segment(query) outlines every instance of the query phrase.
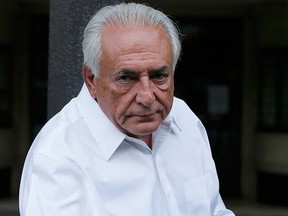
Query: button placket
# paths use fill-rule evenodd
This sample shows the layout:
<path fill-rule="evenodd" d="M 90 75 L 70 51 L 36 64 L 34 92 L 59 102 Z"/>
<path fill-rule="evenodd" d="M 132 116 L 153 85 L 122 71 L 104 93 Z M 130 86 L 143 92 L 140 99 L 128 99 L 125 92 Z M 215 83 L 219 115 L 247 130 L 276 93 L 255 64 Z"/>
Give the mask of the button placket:
<path fill-rule="evenodd" d="M 175 199 L 173 191 L 166 174 L 163 166 L 162 161 L 159 155 L 157 155 L 153 154 L 153 157 L 157 174 L 158 175 L 160 187 L 162 188 L 163 194 L 167 208 L 171 216 L 180 216 L 180 214 L 177 205 L 176 199 Z"/>

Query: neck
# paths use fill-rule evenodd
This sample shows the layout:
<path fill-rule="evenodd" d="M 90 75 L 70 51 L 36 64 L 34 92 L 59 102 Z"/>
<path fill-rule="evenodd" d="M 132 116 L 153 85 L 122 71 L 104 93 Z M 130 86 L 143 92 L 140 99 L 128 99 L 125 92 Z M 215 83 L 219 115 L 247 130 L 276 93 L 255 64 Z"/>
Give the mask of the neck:
<path fill-rule="evenodd" d="M 147 135 L 139 137 L 139 139 L 140 139 L 145 142 L 150 149 L 152 149 L 152 135 L 150 134 L 148 135 Z"/>

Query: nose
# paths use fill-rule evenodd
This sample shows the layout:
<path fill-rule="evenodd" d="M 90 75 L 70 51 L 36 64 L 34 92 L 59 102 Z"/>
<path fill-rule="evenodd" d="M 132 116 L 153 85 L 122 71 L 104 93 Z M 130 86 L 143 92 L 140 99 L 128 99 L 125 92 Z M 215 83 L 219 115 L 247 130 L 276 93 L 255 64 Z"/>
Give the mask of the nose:
<path fill-rule="evenodd" d="M 148 107 L 152 105 L 155 100 L 155 96 L 152 87 L 153 84 L 151 84 L 149 78 L 145 77 L 144 79 L 143 77 L 141 81 L 140 79 L 140 84 L 139 82 L 136 98 L 136 103 L 144 105 L 146 107 Z"/>

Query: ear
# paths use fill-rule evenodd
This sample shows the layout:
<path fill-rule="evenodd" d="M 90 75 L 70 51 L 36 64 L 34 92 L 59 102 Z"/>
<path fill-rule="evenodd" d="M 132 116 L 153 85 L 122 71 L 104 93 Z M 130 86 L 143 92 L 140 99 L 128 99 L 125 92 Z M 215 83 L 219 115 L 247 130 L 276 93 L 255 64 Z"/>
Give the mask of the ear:
<path fill-rule="evenodd" d="M 82 69 L 82 73 L 83 79 L 89 91 L 91 96 L 94 98 L 96 98 L 96 81 L 95 76 L 92 72 L 90 68 L 84 65 Z"/>

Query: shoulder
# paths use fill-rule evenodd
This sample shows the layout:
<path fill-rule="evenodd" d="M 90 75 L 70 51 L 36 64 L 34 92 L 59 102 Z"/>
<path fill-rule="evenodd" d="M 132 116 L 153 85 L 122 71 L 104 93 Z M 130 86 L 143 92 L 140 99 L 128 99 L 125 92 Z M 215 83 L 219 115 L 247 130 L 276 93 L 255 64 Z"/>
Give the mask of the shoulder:
<path fill-rule="evenodd" d="M 68 104 L 64 106 L 62 110 L 55 115 L 50 119 L 47 122 L 40 131 L 35 138 L 32 144 L 30 151 L 33 151 L 34 155 L 36 153 L 47 154 L 52 153 L 55 149 L 55 148 L 59 149 L 64 148 L 67 138 L 69 134 L 76 134 L 77 126 L 81 120 L 81 115 L 77 108 L 74 98 Z"/>
<path fill-rule="evenodd" d="M 173 105 L 171 111 L 171 113 L 174 119 L 178 121 L 199 121 L 198 117 L 195 114 L 192 110 L 187 104 L 184 100 L 180 99 L 181 98 L 174 97 Z"/>
<path fill-rule="evenodd" d="M 173 106 L 171 112 L 172 117 L 174 118 L 176 122 L 184 132 L 185 131 L 187 130 L 189 134 L 191 130 L 195 134 L 199 133 L 200 136 L 205 138 L 206 143 L 208 143 L 207 133 L 205 128 L 202 122 L 199 118 L 187 104 L 184 100 L 180 99 L 181 98 L 174 97 Z"/>

